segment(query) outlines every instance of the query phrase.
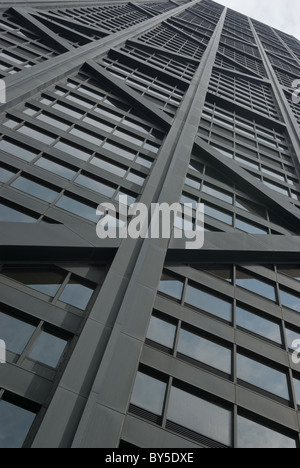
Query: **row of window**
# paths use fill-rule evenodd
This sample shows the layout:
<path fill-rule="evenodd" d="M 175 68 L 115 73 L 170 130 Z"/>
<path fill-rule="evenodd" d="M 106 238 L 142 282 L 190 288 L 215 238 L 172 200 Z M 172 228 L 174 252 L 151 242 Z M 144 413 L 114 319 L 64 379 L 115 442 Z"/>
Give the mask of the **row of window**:
<path fill-rule="evenodd" d="M 31 289 L 47 296 L 53 304 L 60 303 L 66 304 L 81 310 L 85 310 L 89 303 L 95 290 L 96 285 L 87 281 L 83 280 L 77 276 L 67 272 L 65 270 L 48 266 L 37 266 L 29 267 L 27 266 L 3 265 L 0 271 L 0 276 L 8 278 L 24 285 Z"/>
<path fill-rule="evenodd" d="M 142 408 L 145 417 L 152 415 L 156 416 L 156 423 L 164 424 L 165 428 L 196 440 L 205 446 L 214 448 L 223 447 L 231 447 L 235 445 L 239 448 L 296 448 L 296 435 L 292 436 L 282 433 L 267 423 L 259 423 L 238 409 L 237 416 L 234 416 L 233 407 L 216 400 L 192 388 L 185 386 L 180 382 L 163 375 L 158 376 L 150 369 L 141 367 L 137 374 L 131 398 L 130 411 L 139 414 L 135 408 Z M 237 438 L 236 445 L 234 441 L 234 428 L 236 428 Z"/>
<path fill-rule="evenodd" d="M 181 303 L 194 307 L 214 316 L 231 323 L 233 322 L 233 300 L 231 298 L 216 294 L 206 289 L 205 286 L 201 286 L 190 281 L 186 284 L 185 279 L 164 273 L 159 286 L 159 291 Z M 235 278 L 233 284 L 234 287 L 241 288 L 249 292 L 281 306 L 281 307 L 288 308 L 300 313 L 300 296 L 298 291 L 290 290 L 285 286 L 266 279 L 249 271 L 244 268 L 239 267 L 235 267 Z"/>
<path fill-rule="evenodd" d="M 253 71 L 260 76 L 266 77 L 266 72 L 262 61 L 246 55 L 222 44 L 220 44 L 217 55 L 215 64 L 222 66 L 228 62 L 221 60 L 225 57 L 227 57 L 243 67 L 249 70 L 251 75 Z"/>

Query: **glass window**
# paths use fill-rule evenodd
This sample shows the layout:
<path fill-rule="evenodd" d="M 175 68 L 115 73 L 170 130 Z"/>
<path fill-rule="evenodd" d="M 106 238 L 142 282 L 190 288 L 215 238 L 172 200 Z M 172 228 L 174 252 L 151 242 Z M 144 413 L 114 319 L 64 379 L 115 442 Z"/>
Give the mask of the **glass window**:
<path fill-rule="evenodd" d="M 207 204 L 205 204 L 205 214 L 214 218 L 218 220 L 227 224 L 232 225 L 233 223 L 233 215 L 229 214 L 228 212 L 222 211 Z"/>
<path fill-rule="evenodd" d="M 35 164 L 35 165 L 44 169 L 48 171 L 52 172 L 61 177 L 71 180 L 74 176 L 76 174 L 77 170 L 70 169 L 69 167 L 59 164 L 55 162 L 51 159 L 45 157 L 41 157 Z"/>
<path fill-rule="evenodd" d="M 233 201 L 233 196 L 226 192 L 219 190 L 212 186 L 207 184 L 208 183 L 204 183 L 202 191 L 210 195 L 223 201 L 232 205 Z"/>
<path fill-rule="evenodd" d="M 71 117 L 73 117 L 77 119 L 81 119 L 84 114 L 85 113 L 78 110 L 76 111 L 68 106 L 59 104 L 58 103 L 53 105 L 53 109 L 55 109 L 61 112 L 66 114 Z"/>
<path fill-rule="evenodd" d="M 95 191 L 104 195 L 109 198 L 113 197 L 114 193 L 115 193 L 116 187 L 109 186 L 109 185 L 91 177 L 81 174 L 75 180 L 76 183 L 85 187 L 91 190 Z"/>
<path fill-rule="evenodd" d="M 50 145 L 55 141 L 57 137 L 53 135 L 47 133 L 42 130 L 37 130 L 30 126 L 25 124 L 16 131 L 20 133 L 45 144 Z"/>
<path fill-rule="evenodd" d="M 246 449 L 253 448 L 261 449 L 282 448 L 296 448 L 296 444 L 295 440 L 265 426 L 245 418 L 241 416 L 238 416 L 237 421 L 238 426 L 237 430 L 238 440 L 238 448 L 242 448 Z"/>
<path fill-rule="evenodd" d="M 2 167 L 0 167 L 0 182 L 5 183 L 9 181 L 15 174 L 15 173 L 9 170 Z"/>
<path fill-rule="evenodd" d="M 91 221 L 95 223 L 100 219 L 100 215 L 96 215 L 96 207 L 84 202 L 77 200 L 72 197 L 65 195 L 60 198 L 60 200 L 56 204 L 56 206 L 76 215 L 82 217 Z"/>
<path fill-rule="evenodd" d="M 147 334 L 147 338 L 172 350 L 174 346 L 175 335 L 177 327 L 173 324 L 157 317 L 152 315 L 150 323 Z"/>
<path fill-rule="evenodd" d="M 137 374 L 133 391 L 131 398 L 131 404 L 144 409 L 159 416 L 162 415 L 167 385 L 166 383 L 162 381 L 145 374 L 139 371 Z"/>
<path fill-rule="evenodd" d="M 37 218 L 34 217 L 24 213 L 21 211 L 12 207 L 6 205 L 2 203 L 0 203 L 0 222 L 19 222 L 32 223 L 37 221 Z"/>
<path fill-rule="evenodd" d="M 33 347 L 29 355 L 31 359 L 38 361 L 51 367 L 56 368 L 65 349 L 67 341 L 44 331 L 43 330 L 35 342 Z"/>
<path fill-rule="evenodd" d="M 0 333 L 1 339 L 5 341 L 7 349 L 10 351 L 20 355 L 29 341 L 35 330 L 35 326 L 25 322 L 5 313 L 0 311 Z"/>
<path fill-rule="evenodd" d="M 298 346 L 294 346 L 294 341 L 299 340 L 300 340 L 300 331 L 297 332 L 293 330 L 286 328 L 286 332 L 288 348 L 292 350 L 298 349 Z"/>
<path fill-rule="evenodd" d="M 189 186 L 198 190 L 200 190 L 201 185 L 200 181 L 197 180 L 190 177 L 186 177 L 185 182 L 185 184 Z"/>
<path fill-rule="evenodd" d="M 104 131 L 110 133 L 113 131 L 114 127 L 114 125 L 109 124 L 99 120 L 99 119 L 92 118 L 87 116 L 88 117 L 84 117 L 83 122 L 84 122 L 95 127 Z"/>
<path fill-rule="evenodd" d="M 231 374 L 231 350 L 212 341 L 183 329 L 181 329 L 180 332 L 177 351 L 182 354 L 228 374 Z"/>
<path fill-rule="evenodd" d="M 283 274 L 295 279 L 296 280 L 300 281 L 300 267 L 292 267 L 286 266 L 288 267 L 278 267 L 278 272 L 281 274 Z"/>
<path fill-rule="evenodd" d="M 236 219 L 236 228 L 251 234 L 267 234 L 268 232 L 268 228 L 259 227 L 259 226 L 245 221 L 238 217 Z"/>
<path fill-rule="evenodd" d="M 134 144 L 138 146 L 141 146 L 144 141 L 144 139 L 142 138 L 135 137 L 132 135 L 124 131 L 119 130 L 115 130 L 114 133 L 114 135 L 129 142 Z"/>
<path fill-rule="evenodd" d="M 86 161 L 90 158 L 92 153 L 90 153 L 84 150 L 84 149 L 74 145 L 60 141 L 53 147 L 81 160 Z"/>
<path fill-rule="evenodd" d="M 91 298 L 94 291 L 92 288 L 84 285 L 78 280 L 72 276 L 59 298 L 59 300 L 82 310 L 85 310 Z"/>
<path fill-rule="evenodd" d="M 42 113 L 41 114 L 37 116 L 37 119 L 48 124 L 53 126 L 61 130 L 66 131 L 70 128 L 71 124 L 67 122 L 63 121 L 58 118 L 50 117 L 49 115 Z"/>
<path fill-rule="evenodd" d="M 237 353 L 237 377 L 243 381 L 255 386 L 280 397 L 286 400 L 290 399 L 288 387 L 287 375 L 266 365 Z"/>
<path fill-rule="evenodd" d="M 172 387 L 170 397 L 167 415 L 168 420 L 173 422 L 218 442 L 226 446 L 232 446 L 232 412 L 222 407 L 186 392 L 176 387 Z"/>
<path fill-rule="evenodd" d="M 300 380 L 296 378 L 293 378 L 295 393 L 297 404 L 299 407 L 300 405 Z"/>
<path fill-rule="evenodd" d="M 290 308 L 298 312 L 300 312 L 300 298 L 294 294 L 285 290 L 281 287 L 280 290 L 280 296 L 282 305 L 286 307 Z"/>
<path fill-rule="evenodd" d="M 161 292 L 168 295 L 173 297 L 178 300 L 181 300 L 183 291 L 183 282 L 174 277 L 169 275 L 170 274 L 163 273 L 158 289 Z"/>
<path fill-rule="evenodd" d="M 185 302 L 190 305 L 214 315 L 227 321 L 232 321 L 232 303 L 224 300 L 210 293 L 204 291 L 195 287 L 189 285 L 187 286 Z"/>
<path fill-rule="evenodd" d="M 4 139 L 0 141 L 0 150 L 13 155 L 28 162 L 31 162 L 38 154 L 38 152 L 36 152 L 23 146 L 19 145 L 15 143 L 11 143 L 10 141 Z"/>
<path fill-rule="evenodd" d="M 236 321 L 238 326 L 250 331 L 261 336 L 261 337 L 266 338 L 279 344 L 282 344 L 281 330 L 279 325 L 264 318 L 256 314 L 242 308 L 237 307 L 236 312 Z"/>
<path fill-rule="evenodd" d="M 239 270 L 237 269 L 236 285 L 244 288 L 250 291 L 260 295 L 266 298 L 276 302 L 275 286 L 272 285 L 261 280 L 255 278 L 245 271 Z"/>
<path fill-rule="evenodd" d="M 33 181 L 25 177 L 21 176 L 15 180 L 11 185 L 11 186 L 28 194 L 35 197 L 43 200 L 50 203 L 54 201 L 59 193 L 59 190 L 54 190 L 42 184 Z"/>
<path fill-rule="evenodd" d="M 32 289 L 45 294 L 51 297 L 55 296 L 63 282 L 66 276 L 58 271 L 53 270 L 49 268 L 45 268 L 41 267 L 38 268 L 4 267 L 1 273 L 2 274 L 14 280 L 24 284 Z"/>
<path fill-rule="evenodd" d="M 0 400 L 0 448 L 20 448 L 22 447 L 27 435 L 36 416 L 36 414 L 32 412 L 3 400 Z"/>
<path fill-rule="evenodd" d="M 111 152 L 127 159 L 132 160 L 135 158 L 136 154 L 135 152 L 131 152 L 124 147 L 114 144 L 110 142 L 106 142 L 103 146 L 103 148 Z"/>
<path fill-rule="evenodd" d="M 113 164 L 105 160 L 98 157 L 95 157 L 89 162 L 99 167 L 104 170 L 119 176 L 124 177 L 127 171 L 127 168 L 123 166 L 121 167 L 115 164 Z"/>
<path fill-rule="evenodd" d="M 91 133 L 87 131 L 80 130 L 77 128 L 73 128 L 70 132 L 70 134 L 74 135 L 77 137 L 82 139 L 83 140 L 91 143 L 98 146 L 102 144 L 103 143 L 103 139 L 98 137 L 94 134 Z"/>

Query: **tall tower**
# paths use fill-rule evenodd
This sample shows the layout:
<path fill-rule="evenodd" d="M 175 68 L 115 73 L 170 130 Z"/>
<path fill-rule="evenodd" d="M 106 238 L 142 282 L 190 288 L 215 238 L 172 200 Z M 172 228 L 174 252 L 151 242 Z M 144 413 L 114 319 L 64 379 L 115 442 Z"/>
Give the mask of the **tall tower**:
<path fill-rule="evenodd" d="M 0 121 L 1 183 L 0 226 L 0 340 L 4 347 L 6 363 L 0 364 L 0 447 L 50 447 L 54 448 L 121 447 L 193 448 L 202 447 L 299 447 L 300 366 L 298 356 L 300 333 L 300 171 L 300 106 L 297 87 L 300 81 L 300 42 L 292 37 L 209 0 L 84 1 L 24 3 L 13 0 L 0 7 L 0 77 L 7 88 Z M 128 206 L 138 201 L 150 209 L 152 203 L 205 203 L 205 241 L 202 249 L 187 249 L 183 238 L 100 239 L 95 232 L 100 216 L 97 205 L 110 201 L 119 211 L 119 199 L 126 194 Z M 176 218 L 174 233 L 183 222 Z"/>

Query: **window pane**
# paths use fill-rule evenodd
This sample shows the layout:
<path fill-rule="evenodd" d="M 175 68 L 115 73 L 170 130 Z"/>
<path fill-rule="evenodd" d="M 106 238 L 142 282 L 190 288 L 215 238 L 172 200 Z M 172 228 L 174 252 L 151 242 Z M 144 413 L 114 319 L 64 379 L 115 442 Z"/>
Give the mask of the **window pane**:
<path fill-rule="evenodd" d="M 56 127 L 64 131 L 66 131 L 70 128 L 71 124 L 61 120 L 57 118 L 51 117 L 50 116 L 43 113 L 37 117 L 37 119 L 55 127 Z"/>
<path fill-rule="evenodd" d="M 59 298 L 59 300 L 80 309 L 85 310 L 90 300 L 94 290 L 79 283 L 75 278 L 71 278 L 68 284 L 67 284 Z"/>
<path fill-rule="evenodd" d="M 232 304 L 213 295 L 209 293 L 205 292 L 190 285 L 187 286 L 186 297 L 185 302 L 188 304 L 210 313 L 227 321 L 232 321 Z"/>
<path fill-rule="evenodd" d="M 104 170 L 105 170 L 114 174 L 122 177 L 126 174 L 127 170 L 127 168 L 125 169 L 119 166 L 106 161 L 97 157 L 95 157 L 89 162 L 99 167 Z"/>
<path fill-rule="evenodd" d="M 157 415 L 162 415 L 165 396 L 167 385 L 163 382 L 147 375 L 138 371 L 133 391 L 131 398 L 131 404 L 137 406 Z"/>
<path fill-rule="evenodd" d="M 65 278 L 65 275 L 55 271 L 48 268 L 9 268 L 3 267 L 2 274 L 24 284 L 30 288 L 53 297 L 55 296 L 57 292 Z"/>
<path fill-rule="evenodd" d="M 205 207 L 205 214 L 218 220 L 227 224 L 232 225 L 233 223 L 233 217 L 231 214 L 221 211 L 206 204 Z"/>
<path fill-rule="evenodd" d="M 99 220 L 100 216 L 96 215 L 96 206 L 92 208 L 92 206 L 76 200 L 64 194 L 56 204 L 56 206 L 76 215 L 87 219 L 95 223 Z"/>
<path fill-rule="evenodd" d="M 176 326 L 157 317 L 153 316 L 152 315 L 147 335 L 147 338 L 168 348 L 173 349 L 175 337 L 176 330 Z"/>
<path fill-rule="evenodd" d="M 287 379 L 287 375 L 268 366 L 260 363 L 244 356 L 240 354 L 237 354 L 237 377 L 242 380 L 273 394 L 285 399 L 288 400 L 290 399 Z"/>
<path fill-rule="evenodd" d="M 158 289 L 161 292 L 168 295 L 173 297 L 178 300 L 181 300 L 183 291 L 183 282 L 178 280 L 175 278 L 167 274 L 163 273 Z"/>
<path fill-rule="evenodd" d="M 238 435 L 238 448 L 255 448 L 259 449 L 268 448 L 296 448 L 296 442 L 292 439 L 262 425 L 240 416 L 239 415 L 237 419 L 238 427 L 237 433 Z"/>
<path fill-rule="evenodd" d="M 103 143 L 103 139 L 95 136 L 97 135 L 93 134 L 89 133 L 91 132 L 80 130 L 77 128 L 73 128 L 70 132 L 70 134 L 72 134 L 84 140 L 84 141 L 88 141 L 97 146 L 102 144 Z"/>
<path fill-rule="evenodd" d="M 22 408 L 2 400 L 0 403 L 0 448 L 21 448 L 24 442 L 34 420 L 36 415 L 33 413 Z"/>
<path fill-rule="evenodd" d="M 2 167 L 0 167 L 0 182 L 5 183 L 9 181 L 15 174 L 15 173 Z"/>
<path fill-rule="evenodd" d="M 205 183 L 202 190 L 206 193 L 223 201 L 227 203 L 232 204 L 233 202 L 233 196 L 226 192 L 221 191 L 216 189 L 216 188 Z"/>
<path fill-rule="evenodd" d="M 60 176 L 69 180 L 73 178 L 77 171 L 70 169 L 47 158 L 43 157 L 42 157 L 34 164 L 37 166 L 54 173 Z"/>
<path fill-rule="evenodd" d="M 184 355 L 192 358 L 207 365 L 215 368 L 228 374 L 231 374 L 231 351 L 228 349 L 202 337 L 181 328 L 180 333 L 177 351 Z"/>
<path fill-rule="evenodd" d="M 271 340 L 277 343 L 282 344 L 281 331 L 279 325 L 269 321 L 270 320 L 265 319 L 254 313 L 248 311 L 237 306 L 236 315 L 237 325 L 243 328 L 259 335 L 263 337 Z"/>
<path fill-rule="evenodd" d="M 282 274 L 284 274 L 293 278 L 297 280 L 300 280 L 300 268 L 294 267 L 278 267 L 278 272 Z"/>
<path fill-rule="evenodd" d="M 296 332 L 287 328 L 286 327 L 286 332 L 287 338 L 288 348 L 294 350 L 298 348 L 298 346 L 293 346 L 294 341 L 300 339 L 300 332 Z"/>
<path fill-rule="evenodd" d="M 297 296 L 287 291 L 280 288 L 280 292 L 281 302 L 283 306 L 290 308 L 298 312 L 300 312 L 300 298 Z"/>
<path fill-rule="evenodd" d="M 298 405 L 300 406 L 300 380 L 295 378 L 293 379 L 294 385 L 296 398 L 297 404 Z"/>
<path fill-rule="evenodd" d="M 15 209 L 0 203 L 0 222 L 20 222 L 31 223 L 36 222 L 37 219 Z"/>
<path fill-rule="evenodd" d="M 28 194 L 37 198 L 41 199 L 50 203 L 54 201 L 60 191 L 53 190 L 39 183 L 33 181 L 22 176 L 21 176 L 12 183 L 11 186 Z"/>
<path fill-rule="evenodd" d="M 27 125 L 24 125 L 17 130 L 18 132 L 27 136 L 31 138 L 39 141 L 48 145 L 50 145 L 55 141 L 56 137 L 55 135 L 51 136 L 50 134 L 46 133 L 41 130 L 37 130 Z"/>
<path fill-rule="evenodd" d="M 57 337 L 44 331 L 42 331 L 40 335 L 36 341 L 29 355 L 31 359 L 41 362 L 51 367 L 56 368 L 63 353 L 67 343 L 67 341 Z"/>
<path fill-rule="evenodd" d="M 35 330 L 35 327 L 23 321 L 6 314 L 0 311 L 0 333 L 1 339 L 5 341 L 7 349 L 17 354 L 21 354 Z"/>
<path fill-rule="evenodd" d="M 237 274 L 236 285 L 247 289 L 250 291 L 260 295 L 266 298 L 276 302 L 275 286 L 274 286 L 263 281 L 257 279 L 252 276 L 246 272 L 241 271 L 237 269 Z"/>
<path fill-rule="evenodd" d="M 28 162 L 32 161 L 37 155 L 39 153 L 32 150 L 26 149 L 22 146 L 15 143 L 12 143 L 6 140 L 1 140 L 0 143 L 0 150 L 4 151 L 15 156 Z"/>
<path fill-rule="evenodd" d="M 171 392 L 167 416 L 168 420 L 178 424 L 200 434 L 227 446 L 231 446 L 232 444 L 231 438 L 232 428 L 232 412 L 219 406 L 214 404 L 172 386 Z"/>
<path fill-rule="evenodd" d="M 91 157 L 91 153 L 89 153 L 78 147 L 74 145 L 68 144 L 61 141 L 60 141 L 53 147 L 81 160 L 86 161 Z"/>
<path fill-rule="evenodd" d="M 100 193 L 109 198 L 113 197 L 114 193 L 115 193 L 116 187 L 112 187 L 100 181 L 82 174 L 75 179 L 75 182 L 89 189 L 97 192 Z"/>
<path fill-rule="evenodd" d="M 236 228 L 251 234 L 267 234 L 268 232 L 268 228 L 264 228 L 242 220 L 237 217 L 236 220 Z"/>

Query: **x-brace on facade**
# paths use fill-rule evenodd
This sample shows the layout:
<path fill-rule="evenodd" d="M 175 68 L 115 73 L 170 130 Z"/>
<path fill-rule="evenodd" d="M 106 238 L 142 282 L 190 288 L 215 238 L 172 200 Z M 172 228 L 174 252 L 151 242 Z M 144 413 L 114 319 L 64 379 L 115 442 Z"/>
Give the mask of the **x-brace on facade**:
<path fill-rule="evenodd" d="M 1 164 L 0 245 L 0 339 L 6 343 L 6 364 L 0 364 L 0 447 L 177 447 L 299 447 L 300 368 L 295 357 L 295 343 L 300 337 L 300 172 L 299 107 L 296 81 L 300 78 L 300 44 L 295 38 L 208 0 L 141 1 L 2 3 L 0 23 L 0 76 L 6 84 L 6 102 L 2 104 L 0 139 Z M 117 206 L 120 195 L 126 195 L 131 203 L 205 203 L 205 244 L 201 250 L 186 250 L 183 239 L 99 239 L 96 234 L 97 205 L 108 200 Z M 174 229 L 180 229 L 183 221 L 176 218 Z"/>

